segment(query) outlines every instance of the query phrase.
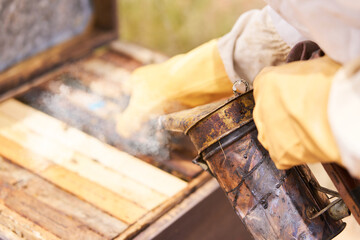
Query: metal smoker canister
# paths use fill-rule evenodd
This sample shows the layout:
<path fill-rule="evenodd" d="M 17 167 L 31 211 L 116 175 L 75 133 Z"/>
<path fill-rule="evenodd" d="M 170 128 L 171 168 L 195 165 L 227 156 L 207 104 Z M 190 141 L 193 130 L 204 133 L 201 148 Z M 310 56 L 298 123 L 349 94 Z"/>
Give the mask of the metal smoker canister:
<path fill-rule="evenodd" d="M 195 161 L 210 171 L 217 180 L 230 201 L 235 211 L 255 239 L 332 239 L 344 229 L 345 225 L 341 220 L 335 221 L 326 213 L 311 220 L 309 216 L 330 204 L 328 198 L 324 193 L 314 190 L 318 183 L 307 166 L 299 166 L 286 170 L 278 170 L 270 158 L 268 153 L 257 140 L 257 131 L 252 118 L 254 103 L 252 91 L 240 96 L 235 97 L 221 104 L 211 104 L 169 115 L 163 121 L 165 128 L 174 131 L 184 131 L 191 139 L 199 153 Z"/>

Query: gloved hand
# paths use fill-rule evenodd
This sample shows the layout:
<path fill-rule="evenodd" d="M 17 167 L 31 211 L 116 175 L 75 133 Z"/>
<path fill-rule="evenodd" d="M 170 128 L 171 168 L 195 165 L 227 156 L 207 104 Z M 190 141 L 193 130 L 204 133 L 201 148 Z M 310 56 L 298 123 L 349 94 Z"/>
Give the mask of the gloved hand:
<path fill-rule="evenodd" d="M 124 137 L 130 137 L 145 128 L 148 121 L 152 118 L 157 117 L 162 114 L 170 113 L 205 104 L 232 95 L 232 84 L 227 75 L 218 51 L 217 40 L 213 40 L 185 54 L 176 56 L 163 63 L 159 64 L 149 65 L 138 69 L 133 72 L 131 80 L 132 89 L 130 101 L 125 111 L 119 114 L 117 122 L 117 129 L 119 134 Z"/>
<path fill-rule="evenodd" d="M 330 128 L 327 115 L 327 109 L 329 93 L 333 77 L 339 68 L 341 66 L 326 56 L 320 58 L 311 60 L 294 62 L 280 66 L 266 68 L 254 79 L 254 95 L 255 99 L 254 120 L 259 132 L 258 139 L 269 152 L 272 159 L 279 169 L 286 169 L 296 165 L 307 163 L 320 162 L 334 162 L 341 164 L 340 155 Z"/>

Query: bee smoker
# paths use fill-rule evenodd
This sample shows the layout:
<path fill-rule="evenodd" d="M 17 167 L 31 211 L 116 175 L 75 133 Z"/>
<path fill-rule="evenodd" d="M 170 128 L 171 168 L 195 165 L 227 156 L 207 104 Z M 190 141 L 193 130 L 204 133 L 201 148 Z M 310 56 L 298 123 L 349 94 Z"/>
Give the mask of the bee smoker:
<path fill-rule="evenodd" d="M 162 119 L 162 125 L 166 130 L 183 132 L 188 135 L 198 151 L 198 155 L 194 162 L 206 169 L 216 178 L 239 217 L 252 235 L 254 239 L 332 239 L 344 229 L 345 225 L 338 217 L 331 216 L 331 207 L 342 201 L 330 203 L 328 196 L 324 193 L 310 170 L 306 165 L 294 167 L 288 170 L 278 170 L 270 158 L 268 153 L 261 145 L 257 139 L 257 130 L 252 118 L 252 112 L 254 105 L 252 90 L 242 95 L 236 96 L 224 102 L 210 104 L 168 115 Z"/>

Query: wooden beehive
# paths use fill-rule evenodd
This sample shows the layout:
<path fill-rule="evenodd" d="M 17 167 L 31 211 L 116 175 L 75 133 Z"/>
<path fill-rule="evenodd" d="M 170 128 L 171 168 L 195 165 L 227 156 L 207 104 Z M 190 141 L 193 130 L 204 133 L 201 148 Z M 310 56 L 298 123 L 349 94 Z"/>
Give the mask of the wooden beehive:
<path fill-rule="evenodd" d="M 76 34 L 66 41 L 54 45 L 37 53 L 32 52 L 14 57 L 0 74 L 0 239 L 126 239 L 132 237 L 165 213 L 210 179 L 208 175 L 190 162 L 190 157 L 176 155 L 169 161 L 160 163 L 153 159 L 140 159 L 130 155 L 116 147 L 118 139 L 115 132 L 115 114 L 123 108 L 124 101 L 121 97 L 130 74 L 135 68 L 164 57 L 157 54 L 115 41 L 117 37 L 117 11 L 116 0 L 92 0 L 92 16 L 90 22 L 82 33 Z M 8 7 L 21 1 L 4 1 L 9 5 L 0 7 Z M 17 64 L 11 65 L 11 61 Z"/>

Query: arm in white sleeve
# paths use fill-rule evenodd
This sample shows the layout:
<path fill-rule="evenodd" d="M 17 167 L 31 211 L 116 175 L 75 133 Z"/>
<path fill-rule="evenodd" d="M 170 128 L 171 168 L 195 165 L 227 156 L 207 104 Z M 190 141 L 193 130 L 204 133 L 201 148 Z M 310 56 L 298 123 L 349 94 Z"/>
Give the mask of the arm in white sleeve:
<path fill-rule="evenodd" d="M 359 1 L 353 0 L 265 0 L 279 15 L 295 28 L 304 36 L 310 40 L 316 42 L 325 53 L 334 60 L 343 64 L 350 62 L 360 56 L 360 5 Z"/>
<path fill-rule="evenodd" d="M 360 57 L 358 59 L 342 67 L 337 73 L 334 78 L 330 92 L 328 106 L 328 116 L 330 125 L 341 155 L 342 161 L 344 165 L 354 177 L 360 178 Z"/>
<path fill-rule="evenodd" d="M 244 13 L 237 21 L 232 30 L 218 41 L 218 48 L 227 73 L 232 83 L 242 79 L 248 82 L 252 89 L 252 82 L 256 75 L 265 67 L 278 65 L 284 63 L 290 50 L 290 46 L 282 40 L 274 26 L 272 17 L 269 13 L 269 7 L 266 7 L 261 10 L 254 10 Z"/>

